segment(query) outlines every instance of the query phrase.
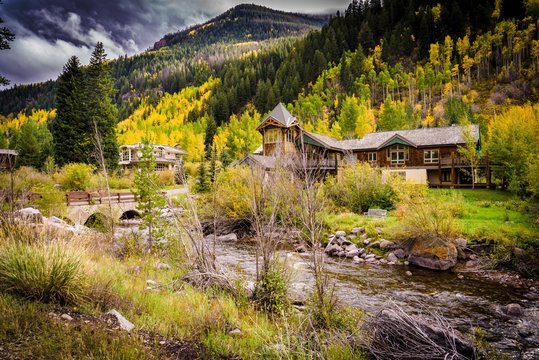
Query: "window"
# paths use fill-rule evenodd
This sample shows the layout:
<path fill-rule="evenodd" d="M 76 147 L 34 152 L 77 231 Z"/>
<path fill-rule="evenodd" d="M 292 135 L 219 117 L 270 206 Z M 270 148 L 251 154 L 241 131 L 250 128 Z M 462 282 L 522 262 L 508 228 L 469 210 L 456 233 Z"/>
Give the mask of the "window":
<path fill-rule="evenodd" d="M 282 140 L 282 134 L 281 130 L 277 128 L 272 128 L 274 129 L 267 129 L 265 132 L 265 139 L 264 139 L 266 144 L 273 143 L 280 143 Z"/>
<path fill-rule="evenodd" d="M 156 158 L 161 158 L 165 157 L 164 150 L 163 148 L 154 148 L 154 154 Z"/>
<path fill-rule="evenodd" d="M 131 153 L 130 149 L 122 149 L 121 156 L 121 161 L 131 161 Z"/>
<path fill-rule="evenodd" d="M 167 171 L 168 169 L 168 165 L 166 164 L 162 164 L 162 163 L 160 164 L 156 164 L 155 169 L 155 170 L 159 172 L 162 171 Z"/>
<path fill-rule="evenodd" d="M 451 171 L 449 170 L 443 170 L 442 173 L 442 177 L 441 181 L 444 182 L 451 182 Z"/>
<path fill-rule="evenodd" d="M 377 153 L 375 152 L 369 152 L 368 155 L 368 161 L 371 162 L 376 162 L 377 160 Z"/>
<path fill-rule="evenodd" d="M 439 161 L 439 151 L 438 149 L 435 149 L 431 150 L 425 150 L 424 153 L 424 163 L 428 164 L 429 163 L 438 163 Z"/>
<path fill-rule="evenodd" d="M 409 157 L 409 152 L 407 147 L 403 145 L 394 145 L 389 149 L 390 155 L 390 160 L 392 165 L 399 164 L 404 164 L 407 159 L 408 161 Z"/>

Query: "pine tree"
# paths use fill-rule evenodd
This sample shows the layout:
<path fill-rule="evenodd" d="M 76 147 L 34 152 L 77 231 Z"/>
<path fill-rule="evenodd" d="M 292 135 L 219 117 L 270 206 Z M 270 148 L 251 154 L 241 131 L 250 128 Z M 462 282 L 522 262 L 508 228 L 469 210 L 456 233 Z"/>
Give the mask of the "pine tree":
<path fill-rule="evenodd" d="M 194 189 L 195 191 L 200 193 L 202 192 L 206 192 L 208 191 L 210 187 L 208 175 L 207 170 L 207 166 L 205 158 L 199 165 L 196 183 Z"/>
<path fill-rule="evenodd" d="M 91 152 L 91 139 L 90 141 L 91 128 L 85 115 L 84 117 L 83 88 L 83 84 L 84 76 L 78 57 L 72 56 L 65 65 L 62 73 L 59 77 L 56 98 L 57 117 L 51 124 L 51 132 L 53 136 L 55 158 L 58 165 L 61 166 L 68 163 L 85 161 Z"/>
<path fill-rule="evenodd" d="M 161 225 L 161 210 L 165 205 L 165 198 L 160 194 L 159 183 L 159 177 L 155 170 L 155 157 L 153 147 L 150 143 L 147 137 L 143 139 L 140 150 L 141 156 L 137 171 L 135 172 L 134 187 L 133 192 L 137 199 L 137 208 L 141 213 L 142 221 L 140 225 L 140 230 L 148 228 L 148 234 L 151 247 L 156 238 L 162 237 L 163 233 Z"/>
<path fill-rule="evenodd" d="M 105 159 L 108 167 L 113 168 L 117 167 L 119 158 L 118 147 L 116 139 L 115 127 L 118 119 L 118 111 L 112 101 L 115 91 L 109 66 L 106 58 L 106 54 L 102 43 L 98 42 L 92 54 L 86 77 L 85 91 L 86 107 L 86 114 L 90 124 L 97 127 L 102 139 L 102 146 Z M 89 138 L 93 132 L 89 132 L 88 134 Z"/>

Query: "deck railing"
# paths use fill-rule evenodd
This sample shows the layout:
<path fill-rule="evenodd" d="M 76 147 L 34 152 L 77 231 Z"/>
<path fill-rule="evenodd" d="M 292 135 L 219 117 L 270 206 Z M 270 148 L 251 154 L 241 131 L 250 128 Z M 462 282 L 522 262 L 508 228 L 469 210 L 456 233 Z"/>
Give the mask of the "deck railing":
<path fill-rule="evenodd" d="M 453 165 L 456 166 L 469 166 L 470 163 L 469 160 L 463 158 L 459 156 L 455 156 L 454 159 Z M 440 165 L 444 166 L 448 166 L 452 165 L 452 158 L 450 157 L 444 157 L 440 159 Z M 480 158 L 482 159 L 479 159 L 478 165 L 486 165 L 486 161 L 485 158 Z"/>
<path fill-rule="evenodd" d="M 67 205 L 70 206 L 93 205 L 98 204 L 108 203 L 109 201 L 113 203 L 120 203 L 135 202 L 135 194 L 130 192 L 120 193 L 121 192 L 114 193 L 110 193 L 110 197 L 105 193 L 77 191 L 66 193 L 66 197 Z"/>

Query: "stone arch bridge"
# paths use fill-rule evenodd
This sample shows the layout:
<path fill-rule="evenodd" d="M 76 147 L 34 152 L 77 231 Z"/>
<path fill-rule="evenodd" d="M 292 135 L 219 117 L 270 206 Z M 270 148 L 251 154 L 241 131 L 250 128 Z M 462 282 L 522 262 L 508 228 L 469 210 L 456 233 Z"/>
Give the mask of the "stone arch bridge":
<path fill-rule="evenodd" d="M 84 225 L 90 217 L 98 213 L 105 215 L 109 213 L 109 199 L 112 210 L 112 216 L 118 220 L 121 218 L 132 218 L 140 214 L 136 208 L 137 204 L 134 193 L 110 193 L 110 197 L 103 193 L 90 193 L 82 192 L 70 192 L 66 194 L 67 206 L 67 217 L 77 225 Z"/>

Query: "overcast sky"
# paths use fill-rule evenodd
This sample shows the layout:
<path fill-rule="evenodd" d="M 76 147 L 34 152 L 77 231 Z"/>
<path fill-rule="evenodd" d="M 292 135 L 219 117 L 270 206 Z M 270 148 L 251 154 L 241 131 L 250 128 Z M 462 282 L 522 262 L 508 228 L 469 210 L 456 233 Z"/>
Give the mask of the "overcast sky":
<path fill-rule="evenodd" d="M 251 0 L 245 1 L 227 0 L 61 0 L 3 0 L 0 6 L 0 17 L 5 21 L 0 26 L 6 26 L 17 36 L 10 49 L 0 51 L 0 73 L 12 81 L 10 85 L 43 81 L 56 78 L 69 57 L 73 55 L 78 56 L 83 64 L 87 64 L 93 48 L 98 41 L 103 42 L 110 59 L 126 54 L 131 55 L 149 48 L 164 35 L 207 20 L 240 3 L 251 2 L 280 10 L 310 13 L 333 13 L 338 9 L 345 9 L 350 0 Z"/>

